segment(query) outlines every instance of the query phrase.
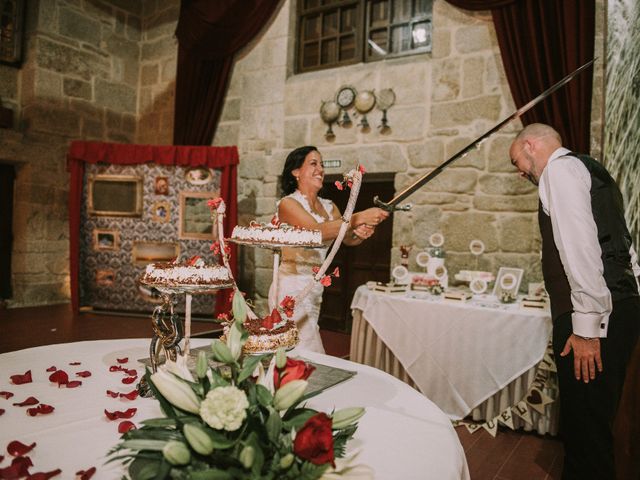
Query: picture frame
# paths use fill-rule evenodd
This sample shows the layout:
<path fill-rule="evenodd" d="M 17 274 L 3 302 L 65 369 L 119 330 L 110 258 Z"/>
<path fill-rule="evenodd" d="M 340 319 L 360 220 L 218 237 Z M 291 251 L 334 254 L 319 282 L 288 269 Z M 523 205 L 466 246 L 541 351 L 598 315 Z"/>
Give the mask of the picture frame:
<path fill-rule="evenodd" d="M 503 294 L 507 293 L 515 297 L 518 293 L 524 270 L 519 268 L 504 267 L 500 267 L 497 275 L 492 294 L 497 297 L 501 297 Z"/>
<path fill-rule="evenodd" d="M 160 176 L 155 178 L 154 183 L 154 195 L 169 195 L 169 178 L 166 176 Z"/>
<path fill-rule="evenodd" d="M 157 201 L 153 203 L 151 209 L 152 221 L 160 223 L 168 223 L 171 218 L 171 203 L 167 201 Z"/>
<path fill-rule="evenodd" d="M 96 269 L 95 281 L 96 285 L 103 287 L 109 287 L 114 285 L 116 281 L 116 272 L 111 269 Z"/>
<path fill-rule="evenodd" d="M 142 215 L 143 195 L 143 180 L 141 176 L 127 175 L 103 175 L 91 175 L 88 177 L 87 196 L 87 211 L 89 215 L 96 216 L 115 216 L 134 217 Z"/>
<path fill-rule="evenodd" d="M 546 290 L 544 282 L 532 282 L 528 284 L 528 297 L 548 297 L 548 294 Z"/>
<path fill-rule="evenodd" d="M 25 11 L 26 0 L 0 0 L 0 63 L 16 67 L 20 66 L 22 62 L 23 50 L 23 39 Z"/>
<path fill-rule="evenodd" d="M 132 263 L 135 265 L 146 265 L 150 263 L 161 262 L 169 262 L 179 258 L 180 252 L 180 246 L 178 242 L 169 242 L 143 241 L 134 241 L 132 247 Z"/>
<path fill-rule="evenodd" d="M 115 251 L 119 250 L 120 238 L 120 232 L 116 230 L 98 229 L 93 229 L 93 251 Z"/>
<path fill-rule="evenodd" d="M 186 169 L 185 174 L 185 178 L 188 183 L 192 185 L 205 185 L 213 181 L 213 172 L 209 168 L 202 166 L 197 167 L 193 167 Z"/>
<path fill-rule="evenodd" d="M 207 201 L 219 197 L 219 192 L 209 192 L 181 191 L 179 201 L 179 239 L 208 240 L 213 240 L 218 237 Z"/>

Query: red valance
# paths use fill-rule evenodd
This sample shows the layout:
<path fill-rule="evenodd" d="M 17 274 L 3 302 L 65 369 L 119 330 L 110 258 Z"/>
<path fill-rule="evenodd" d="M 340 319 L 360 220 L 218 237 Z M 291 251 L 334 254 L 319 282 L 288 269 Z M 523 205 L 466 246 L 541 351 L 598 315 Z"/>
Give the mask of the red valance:
<path fill-rule="evenodd" d="M 67 156 L 67 168 L 70 173 L 69 210 L 70 245 L 70 277 L 71 301 L 74 314 L 79 312 L 79 251 L 80 217 L 85 163 L 104 163 L 126 165 L 149 163 L 190 167 L 203 166 L 221 171 L 220 193 L 227 206 L 227 211 L 224 223 L 225 232 L 230 232 L 237 224 L 237 166 L 239 162 L 237 146 L 217 147 L 205 146 L 137 145 L 96 142 L 74 141 L 70 146 Z M 228 294 L 224 291 L 220 291 L 216 303 L 216 312 L 224 312 L 229 310 Z M 231 245 L 231 257 L 230 262 L 234 276 L 237 277 L 236 258 L 237 254 L 235 245 Z"/>

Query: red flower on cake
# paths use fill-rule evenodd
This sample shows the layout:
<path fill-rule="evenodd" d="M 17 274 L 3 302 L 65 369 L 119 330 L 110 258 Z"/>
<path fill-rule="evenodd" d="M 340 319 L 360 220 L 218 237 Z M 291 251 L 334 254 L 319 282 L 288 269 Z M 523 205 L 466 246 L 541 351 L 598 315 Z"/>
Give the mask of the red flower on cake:
<path fill-rule="evenodd" d="M 287 357 L 285 366 L 281 369 L 278 368 L 274 369 L 274 387 L 277 389 L 294 380 L 307 380 L 316 367 L 308 364 L 301 360 L 297 360 Z"/>
<path fill-rule="evenodd" d="M 282 320 L 281 316 L 277 309 L 273 309 L 273 310 L 270 315 L 268 315 L 261 320 L 261 326 L 269 330 L 273 329 L 273 326 L 278 323 Z"/>
<path fill-rule="evenodd" d="M 278 227 L 281 225 L 281 221 L 279 219 L 277 215 L 274 215 L 271 220 L 270 223 L 275 226 Z"/>
<path fill-rule="evenodd" d="M 207 203 L 210 209 L 217 209 L 223 201 L 224 200 L 220 197 L 217 198 L 208 200 Z"/>
<path fill-rule="evenodd" d="M 196 263 L 200 258 L 200 256 L 196 255 L 194 256 L 192 256 L 186 263 L 187 265 L 192 266 L 196 265 Z"/>
<path fill-rule="evenodd" d="M 295 300 L 293 297 L 289 296 L 285 296 L 280 304 L 283 310 L 283 312 L 289 319 L 293 316 L 295 305 Z"/>
<path fill-rule="evenodd" d="M 335 467 L 332 428 L 332 420 L 325 413 L 321 412 L 308 419 L 303 426 L 297 433 L 294 443 L 294 454 L 301 458 L 310 462 L 316 465 L 322 465 L 328 463 Z"/>
<path fill-rule="evenodd" d="M 219 315 L 218 313 L 216 320 L 219 322 L 224 323 L 228 323 L 229 321 L 229 315 L 226 313 L 220 313 Z"/>
<path fill-rule="evenodd" d="M 220 242 L 216 241 L 211 245 L 210 249 L 215 255 L 219 255 L 221 253 Z M 226 256 L 230 255 L 231 251 L 231 250 L 229 246 L 225 244 L 224 248 L 224 252 Z"/>

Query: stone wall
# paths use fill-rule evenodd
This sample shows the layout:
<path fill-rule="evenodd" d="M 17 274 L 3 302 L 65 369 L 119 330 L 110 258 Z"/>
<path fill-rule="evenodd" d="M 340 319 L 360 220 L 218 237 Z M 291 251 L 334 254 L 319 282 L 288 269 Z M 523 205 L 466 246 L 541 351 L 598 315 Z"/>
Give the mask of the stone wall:
<path fill-rule="evenodd" d="M 298 75 L 292 75 L 295 34 L 295 1 L 285 1 L 276 17 L 256 42 L 244 51 L 235 67 L 221 122 L 214 141 L 216 145 L 238 144 L 241 156 L 239 190 L 240 223 L 256 218 L 266 222 L 273 213 L 278 193 L 277 181 L 287 153 L 294 148 L 308 143 L 318 146 L 325 159 L 342 159 L 341 169 L 327 169 L 327 173 L 340 173 L 360 161 L 369 172 L 394 172 L 397 191 L 442 162 L 515 110 L 503 69 L 490 12 L 465 12 L 442 0 L 433 1 L 433 53 L 343 67 Z M 433 232 L 442 232 L 446 239 L 447 267 L 452 274 L 463 268 L 496 271 L 501 265 L 526 269 L 522 285 L 541 279 L 539 256 L 540 242 L 536 219 L 537 199 L 535 187 L 519 178 L 509 161 L 507 147 L 521 125 L 514 123 L 493 136 L 477 150 L 455 163 L 435 180 L 410 198 L 414 206 L 411 212 L 394 214 L 392 265 L 398 262 L 400 244 L 414 245 L 410 268 L 417 269 L 414 259 L 418 250 L 429 246 L 428 239 Z M 370 113 L 371 132 L 363 133 L 355 126 L 348 129 L 333 126 L 337 137 L 329 143 L 324 135 L 327 128 L 318 114 L 321 101 L 333 98 L 338 88 L 346 83 L 360 90 L 394 88 L 397 103 L 387 113 L 393 131 L 383 136 L 375 127 L 380 123 L 381 111 Z M 255 249 L 245 249 L 242 259 L 245 274 L 243 287 L 262 299 L 266 296 L 271 278 L 270 253 Z M 600 143 L 599 123 L 602 81 L 601 68 L 595 81 L 593 143 L 595 151 Z M 480 238 L 486 244 L 486 252 L 477 263 L 468 250 L 469 241 Z M 602 1 L 599 5 L 598 42 L 602 42 Z"/>
<path fill-rule="evenodd" d="M 176 43 L 172 37 L 178 13 L 177 1 L 167 0 L 138 2 L 83 0 L 35 0 L 27 2 L 25 56 L 21 69 L 0 66 L 0 93 L 4 105 L 15 111 L 14 130 L 0 130 L 0 162 L 13 164 L 16 168 L 14 231 L 14 243 L 12 255 L 13 297 L 8 303 L 12 307 L 67 302 L 69 298 L 68 239 L 68 174 L 65 167 L 65 157 L 69 142 L 76 139 L 131 143 L 146 141 L 153 143 L 171 143 L 172 100 L 175 74 Z M 148 118 L 158 115 L 163 120 L 150 126 Z"/>

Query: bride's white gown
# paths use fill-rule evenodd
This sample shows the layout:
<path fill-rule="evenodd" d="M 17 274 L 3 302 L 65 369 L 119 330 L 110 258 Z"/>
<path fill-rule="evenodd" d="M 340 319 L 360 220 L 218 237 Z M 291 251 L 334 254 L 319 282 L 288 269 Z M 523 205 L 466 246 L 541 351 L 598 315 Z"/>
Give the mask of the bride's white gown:
<path fill-rule="evenodd" d="M 311 249 L 303 248 L 282 248 L 281 261 L 278 273 L 278 281 L 277 304 L 275 288 L 272 283 L 269 293 L 269 305 L 278 305 L 286 295 L 294 297 L 308 285 L 313 279 L 313 267 L 321 265 L 325 259 L 331 241 L 322 248 Z M 310 292 L 300 303 L 295 305 L 293 319 L 298 327 L 300 339 L 299 347 L 316 352 L 325 353 L 319 332 L 318 322 L 324 287 L 317 281 Z M 305 196 L 297 190 L 284 198 L 292 198 L 302 205 L 305 210 L 319 223 L 323 223 L 326 219 L 312 211 Z M 330 221 L 332 219 L 333 204 L 330 200 L 319 198 L 320 202 L 327 213 Z M 279 201 L 275 213 L 279 206 Z"/>

